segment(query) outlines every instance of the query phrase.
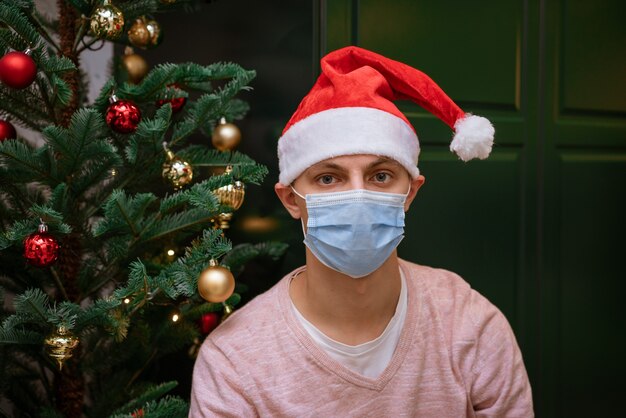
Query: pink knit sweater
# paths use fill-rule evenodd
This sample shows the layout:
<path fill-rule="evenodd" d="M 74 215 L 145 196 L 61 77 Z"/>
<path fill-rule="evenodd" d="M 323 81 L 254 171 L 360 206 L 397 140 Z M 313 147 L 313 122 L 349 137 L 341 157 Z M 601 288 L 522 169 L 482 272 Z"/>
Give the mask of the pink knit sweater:
<path fill-rule="evenodd" d="M 290 277 L 300 269 L 289 274 L 267 292 L 254 299 L 216 329 L 204 342 L 194 368 L 190 417 L 415 417 L 533 417 L 531 390 L 519 348 L 508 322 L 501 312 L 454 273 L 399 261 L 407 279 L 408 293 L 408 310 L 403 331 L 392 359 L 385 371 L 376 379 L 364 377 L 337 363 L 313 342 L 294 316 L 288 291 Z"/>

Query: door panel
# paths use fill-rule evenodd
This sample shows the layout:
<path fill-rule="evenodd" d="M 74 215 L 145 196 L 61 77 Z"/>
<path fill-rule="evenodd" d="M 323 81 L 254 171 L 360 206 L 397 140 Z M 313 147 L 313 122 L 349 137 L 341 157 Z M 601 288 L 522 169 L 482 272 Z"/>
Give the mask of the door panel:
<path fill-rule="evenodd" d="M 419 166 L 427 180 L 407 217 L 407 237 L 398 251 L 404 258 L 456 271 L 505 312 L 520 342 L 531 380 L 538 417 L 614 416 L 625 388 L 622 377 L 626 371 L 623 356 L 626 335 L 623 297 L 625 293 L 623 260 L 626 204 L 626 72 L 626 3 L 618 0 L 576 1 L 515 0 L 474 2 L 402 0 L 329 0 L 320 2 L 320 55 L 348 44 L 363 46 L 426 71 L 464 110 L 489 117 L 496 129 L 496 145 L 490 159 L 462 164 L 447 150 L 452 133 L 442 122 L 411 102 L 397 103 L 418 131 L 422 151 Z"/>

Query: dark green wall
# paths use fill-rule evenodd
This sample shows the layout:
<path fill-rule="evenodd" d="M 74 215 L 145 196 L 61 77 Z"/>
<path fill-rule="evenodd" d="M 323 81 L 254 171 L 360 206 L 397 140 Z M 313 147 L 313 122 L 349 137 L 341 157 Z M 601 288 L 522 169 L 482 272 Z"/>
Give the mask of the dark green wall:
<path fill-rule="evenodd" d="M 263 187 L 249 187 L 245 205 L 238 213 L 229 236 L 236 241 L 253 241 L 275 237 L 292 244 L 292 249 L 280 267 L 255 266 L 243 279 L 257 292 L 269 286 L 288 270 L 303 262 L 300 227 L 282 210 L 271 189 L 277 178 L 276 141 L 283 127 L 316 78 L 319 57 L 329 50 L 351 44 L 366 47 L 417 67 L 431 76 L 463 109 L 491 118 L 496 128 L 496 146 L 489 160 L 461 163 L 447 149 L 452 134 L 444 124 L 412 103 L 399 103 L 417 130 L 423 149 L 419 166 L 427 180 L 409 215 L 406 238 L 399 251 L 407 259 L 456 271 L 500 308 L 510 320 L 522 349 L 532 382 L 538 417 L 616 416 L 623 391 L 625 338 L 623 240 L 626 233 L 624 185 L 626 180 L 626 8 L 621 0 L 571 1 L 549 0 L 487 0 L 475 1 L 367 0 L 263 1 L 224 0 L 211 3 L 200 13 L 169 16 L 162 22 L 167 34 L 162 46 L 146 54 L 151 61 L 233 61 L 258 71 L 254 92 L 245 95 L 252 109 L 248 118 L 240 123 L 244 136 L 241 149 L 272 169 Z M 249 228 L 246 219 L 276 221 L 276 228 L 262 231 Z"/>
<path fill-rule="evenodd" d="M 320 2 L 321 53 L 349 44 L 366 47 L 424 70 L 465 110 L 490 117 L 496 128 L 496 146 L 490 160 L 461 164 L 446 150 L 451 134 L 443 124 L 411 103 L 401 105 L 418 131 L 423 150 L 419 166 L 428 179 L 409 215 L 407 235 L 399 253 L 406 258 L 456 271 L 503 310 L 512 324 L 522 348 L 534 391 L 537 415 L 544 417 L 616 416 L 624 389 L 625 343 L 623 240 L 626 233 L 624 184 L 626 177 L 626 46 L 625 3 L 617 0 L 585 1 L 517 1 L 483 0 L 477 2 L 394 0 L 332 0 Z"/>

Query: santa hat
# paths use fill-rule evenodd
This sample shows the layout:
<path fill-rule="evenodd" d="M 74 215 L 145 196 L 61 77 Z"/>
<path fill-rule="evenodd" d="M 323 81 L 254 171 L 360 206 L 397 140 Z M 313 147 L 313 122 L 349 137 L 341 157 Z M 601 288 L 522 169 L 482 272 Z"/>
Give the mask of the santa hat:
<path fill-rule="evenodd" d="M 420 71 L 407 65 L 361 48 L 350 46 L 331 52 L 321 60 L 321 74 L 309 93 L 304 98 L 284 129 L 278 144 L 280 183 L 288 185 L 310 166 L 323 160 L 337 156 L 355 154 L 371 154 L 389 157 L 403 165 L 414 179 L 420 174 L 417 166 L 419 151 L 419 144 L 415 129 L 392 101 L 408 99 L 418 104 L 442 120 L 455 131 L 450 147 L 464 162 L 474 158 L 486 159 L 490 153 L 493 144 L 494 128 L 487 119 L 463 112 L 432 79 Z"/>

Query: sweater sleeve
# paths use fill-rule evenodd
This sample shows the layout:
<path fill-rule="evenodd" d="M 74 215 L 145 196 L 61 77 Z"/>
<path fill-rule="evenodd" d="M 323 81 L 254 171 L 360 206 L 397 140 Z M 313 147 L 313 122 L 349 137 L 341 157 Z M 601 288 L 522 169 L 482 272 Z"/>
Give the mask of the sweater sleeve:
<path fill-rule="evenodd" d="M 241 378 L 237 372 L 233 362 L 208 338 L 203 345 L 194 366 L 189 417 L 193 418 L 216 417 L 233 418 L 246 417 L 257 417 L 255 409 L 244 391 Z"/>
<path fill-rule="evenodd" d="M 531 389 L 521 353 L 512 330 L 505 316 L 485 299 L 476 293 L 472 296 L 479 299 L 478 304 L 483 305 L 484 309 L 478 309 L 479 314 L 477 318 L 476 327 L 477 332 L 474 363 L 471 372 L 470 395 L 473 407 L 477 417 L 507 417 L 526 418 L 534 416 Z"/>

